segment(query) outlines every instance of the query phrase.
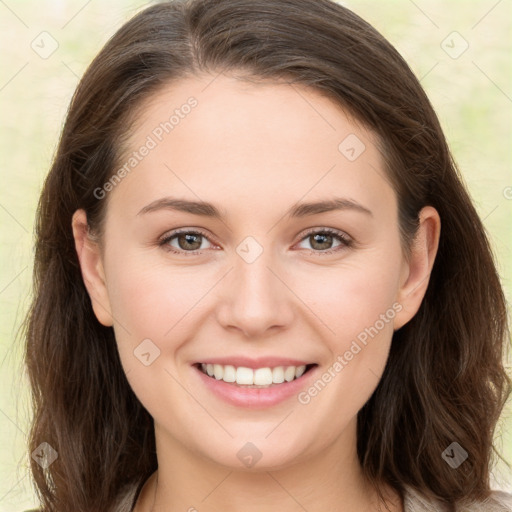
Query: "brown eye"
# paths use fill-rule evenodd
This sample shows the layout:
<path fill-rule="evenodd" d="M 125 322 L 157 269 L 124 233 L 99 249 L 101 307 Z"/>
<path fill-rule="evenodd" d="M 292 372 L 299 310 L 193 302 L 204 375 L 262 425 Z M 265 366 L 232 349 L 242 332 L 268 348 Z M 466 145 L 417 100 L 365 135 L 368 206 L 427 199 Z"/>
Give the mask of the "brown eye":
<path fill-rule="evenodd" d="M 341 250 L 352 245 L 352 240 L 344 233 L 329 229 L 317 230 L 315 231 L 311 231 L 301 240 L 301 244 L 305 242 L 309 243 L 309 247 L 302 247 L 320 254 L 327 254 Z"/>
<path fill-rule="evenodd" d="M 209 248 L 208 245 L 203 245 L 209 243 L 208 238 L 203 233 L 194 231 L 181 231 L 168 234 L 160 241 L 160 245 L 169 250 L 176 253 L 191 253 L 200 250 Z"/>
<path fill-rule="evenodd" d="M 318 234 L 309 235 L 309 240 L 311 245 L 313 249 L 320 250 L 324 250 L 331 249 L 334 239 L 335 238 L 331 235 L 323 233 L 316 233 Z"/>
<path fill-rule="evenodd" d="M 179 234 L 176 239 L 178 243 L 179 248 L 185 250 L 198 250 L 201 246 L 202 239 L 202 235 L 196 234 Z"/>

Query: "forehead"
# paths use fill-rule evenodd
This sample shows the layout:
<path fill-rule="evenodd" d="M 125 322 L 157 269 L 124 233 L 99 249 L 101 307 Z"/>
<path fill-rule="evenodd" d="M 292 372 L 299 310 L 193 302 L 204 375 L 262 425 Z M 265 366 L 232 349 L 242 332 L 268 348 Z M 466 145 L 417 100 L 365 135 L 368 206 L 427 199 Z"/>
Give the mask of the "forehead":
<path fill-rule="evenodd" d="M 214 138 L 219 149 L 228 147 L 233 153 L 237 142 L 258 149 L 264 145 L 286 150 L 292 142 L 309 140 L 311 145 L 320 140 L 332 143 L 337 150 L 339 138 L 345 134 L 357 132 L 361 137 L 376 141 L 377 136 L 366 129 L 340 106 L 320 91 L 303 85 L 218 74 L 194 76 L 172 82 L 146 99 L 138 109 L 132 131 L 132 144 L 141 136 L 151 134 L 161 143 L 163 138 L 184 142 L 180 135 L 188 136 L 191 130 L 202 135 L 209 135 Z M 172 132 L 172 137 L 165 136 Z"/>
<path fill-rule="evenodd" d="M 221 74 L 186 78 L 169 84 L 144 102 L 138 109 L 126 150 L 119 165 L 128 169 L 123 180 L 116 188 L 124 190 L 123 196 L 130 195 L 131 202 L 140 207 L 166 192 L 194 199 L 201 198 L 214 203 L 220 201 L 227 204 L 238 198 L 239 206 L 256 207 L 259 199 L 274 196 L 273 204 L 290 205 L 307 195 L 307 199 L 325 198 L 327 194 L 358 196 L 361 202 L 382 198 L 395 201 L 385 175 L 376 135 L 348 116 L 340 106 L 314 89 L 284 83 L 252 82 Z"/>

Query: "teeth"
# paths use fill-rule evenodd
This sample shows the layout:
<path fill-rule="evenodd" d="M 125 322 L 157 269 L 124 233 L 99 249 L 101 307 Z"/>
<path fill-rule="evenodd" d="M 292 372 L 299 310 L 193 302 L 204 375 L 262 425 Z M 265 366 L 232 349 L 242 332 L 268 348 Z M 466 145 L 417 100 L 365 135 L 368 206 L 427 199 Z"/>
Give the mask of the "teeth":
<path fill-rule="evenodd" d="M 284 368 L 281 366 L 277 367 L 275 367 L 272 371 L 272 379 L 273 383 L 279 384 L 284 382 Z"/>
<path fill-rule="evenodd" d="M 201 364 L 202 371 L 211 377 L 230 383 L 247 386 L 260 386 L 267 387 L 273 384 L 280 384 L 284 382 L 290 382 L 302 376 L 306 369 L 306 365 L 285 367 L 281 366 L 272 368 L 268 367 L 253 369 L 245 367 L 235 367 L 231 365 L 209 364 Z"/>
<path fill-rule="evenodd" d="M 268 368 L 261 368 L 254 370 L 254 384 L 257 385 L 269 385 L 273 383 L 272 371 L 271 369 L 267 367 Z"/>
<path fill-rule="evenodd" d="M 239 384 L 246 385 L 250 385 L 254 384 L 254 372 L 252 369 L 244 367 L 238 367 L 236 370 L 236 383 Z"/>
<path fill-rule="evenodd" d="M 227 365 L 223 367 L 224 369 L 223 380 L 226 382 L 231 383 L 236 382 L 236 368 L 231 365 Z"/>
<path fill-rule="evenodd" d="M 214 375 L 215 379 L 219 380 L 223 378 L 224 370 L 223 366 L 219 365 L 220 364 L 215 364 L 214 367 Z"/>
<path fill-rule="evenodd" d="M 304 365 L 297 367 L 295 371 L 295 378 L 298 378 L 304 374 L 306 367 L 307 366 Z"/>

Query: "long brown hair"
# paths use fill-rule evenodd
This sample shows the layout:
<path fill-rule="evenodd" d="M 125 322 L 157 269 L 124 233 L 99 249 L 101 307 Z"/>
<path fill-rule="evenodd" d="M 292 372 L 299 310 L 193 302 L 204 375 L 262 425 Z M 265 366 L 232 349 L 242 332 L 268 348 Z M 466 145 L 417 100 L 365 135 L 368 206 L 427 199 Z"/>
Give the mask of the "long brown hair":
<path fill-rule="evenodd" d="M 378 135 L 389 178 L 398 196 L 400 228 L 405 245 L 413 239 L 420 209 L 429 204 L 438 210 L 442 224 L 440 245 L 425 298 L 415 318 L 394 334 L 388 362 L 378 387 L 358 415 L 358 453 L 364 473 L 375 485 L 387 484 L 402 492 L 407 485 L 452 504 L 464 498 L 483 498 L 488 495 L 494 429 L 511 387 L 502 363 L 507 334 L 506 304 L 486 233 L 458 173 L 434 111 L 416 77 L 395 49 L 371 26 L 349 10 L 329 0 L 180 0 L 148 7 L 125 24 L 102 49 L 82 78 L 71 103 L 53 165 L 44 185 L 38 209 L 33 301 L 26 323 L 26 359 L 33 395 L 34 417 L 30 440 L 30 452 L 46 441 L 59 455 L 47 469 L 32 461 L 33 476 L 45 511 L 110 511 L 123 489 L 141 484 L 157 467 L 152 418 L 132 392 L 121 366 L 112 329 L 103 326 L 96 320 L 81 275 L 71 229 L 71 218 L 76 209 L 85 208 L 91 230 L 100 234 L 107 201 L 98 199 L 94 192 L 115 172 L 134 111 L 149 96 L 172 81 L 201 72 L 231 71 L 262 80 L 282 79 L 322 91 Z M 469 455 L 460 470 L 454 471 L 442 458 L 443 451 L 455 440 Z"/>

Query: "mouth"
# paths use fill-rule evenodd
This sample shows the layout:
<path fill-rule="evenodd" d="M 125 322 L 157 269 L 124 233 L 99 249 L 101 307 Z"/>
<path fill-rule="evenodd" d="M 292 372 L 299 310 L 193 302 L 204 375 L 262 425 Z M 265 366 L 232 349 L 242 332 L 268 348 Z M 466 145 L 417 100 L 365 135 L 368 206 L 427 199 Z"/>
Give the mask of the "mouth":
<path fill-rule="evenodd" d="M 254 388 L 261 389 L 277 387 L 287 383 L 293 382 L 302 378 L 318 365 L 314 363 L 298 365 L 286 365 L 252 368 L 244 366 L 236 366 L 227 364 L 197 363 L 194 366 L 201 372 L 212 380 L 222 381 L 233 386 L 244 388 Z"/>

